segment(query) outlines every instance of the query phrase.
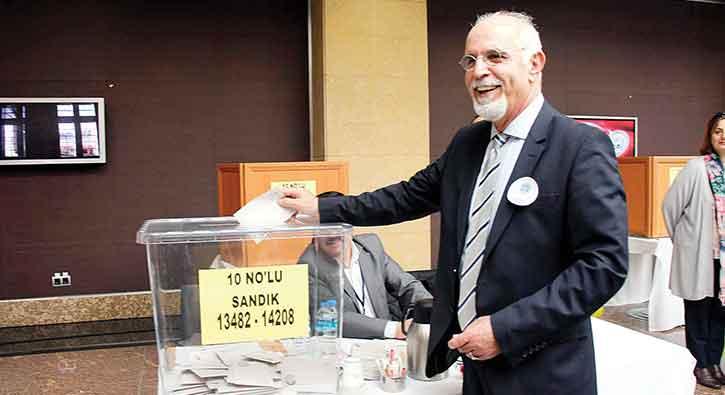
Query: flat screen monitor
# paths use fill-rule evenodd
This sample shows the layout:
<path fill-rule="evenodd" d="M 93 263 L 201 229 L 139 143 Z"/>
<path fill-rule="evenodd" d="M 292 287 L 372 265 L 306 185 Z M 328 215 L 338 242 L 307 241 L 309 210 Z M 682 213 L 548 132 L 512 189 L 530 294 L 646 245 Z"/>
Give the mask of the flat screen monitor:
<path fill-rule="evenodd" d="M 0 98 L 0 165 L 24 165 L 102 163 L 106 163 L 104 98 Z"/>

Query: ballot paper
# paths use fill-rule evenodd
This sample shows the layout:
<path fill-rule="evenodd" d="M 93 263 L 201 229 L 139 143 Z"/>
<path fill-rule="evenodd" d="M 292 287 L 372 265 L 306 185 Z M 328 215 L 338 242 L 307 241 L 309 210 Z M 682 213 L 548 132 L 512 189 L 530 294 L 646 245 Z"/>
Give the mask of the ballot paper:
<path fill-rule="evenodd" d="M 331 393 L 337 393 L 338 370 L 334 359 L 318 359 L 306 356 L 286 357 L 280 364 L 281 373 L 282 377 L 289 377 L 294 384 L 289 386 L 298 392 Z"/>
<path fill-rule="evenodd" d="M 256 341 L 243 343 L 227 344 L 207 346 L 185 346 L 175 347 L 175 359 L 176 365 L 184 367 L 198 364 L 202 361 L 218 360 L 220 365 L 230 366 L 232 362 L 228 363 L 223 358 L 227 357 L 234 360 L 238 360 L 242 359 L 244 354 L 254 353 L 263 350 Z"/>
<path fill-rule="evenodd" d="M 221 359 L 226 366 L 231 366 L 235 364 L 243 358 L 243 354 L 239 352 L 232 351 L 228 351 L 220 350 L 221 351 L 216 351 L 218 358 Z"/>
<path fill-rule="evenodd" d="M 251 362 L 249 363 L 242 363 L 232 366 L 229 374 L 226 379 L 227 382 L 231 384 L 243 386 L 268 387 L 273 387 L 277 388 L 282 386 L 279 373 L 269 365 L 259 362 Z"/>
<path fill-rule="evenodd" d="M 194 389 L 199 390 L 208 390 L 208 388 L 205 384 L 203 379 L 199 378 L 201 382 L 189 383 L 184 383 L 188 381 L 188 376 L 185 376 L 183 372 L 177 369 L 174 369 L 164 376 L 164 380 L 165 388 L 172 394 L 176 394 L 180 391 L 185 391 Z M 189 372 L 192 376 L 194 374 Z"/>
<path fill-rule="evenodd" d="M 206 386 L 213 390 L 214 390 L 227 384 L 226 380 L 223 378 L 215 378 L 213 379 L 208 379 L 206 382 Z"/>
<path fill-rule="evenodd" d="M 206 350 L 208 351 L 192 352 L 189 356 L 189 363 L 196 368 L 211 369 L 218 368 L 227 369 L 229 365 L 225 364 L 223 360 L 219 357 L 217 353 L 211 350 Z"/>
<path fill-rule="evenodd" d="M 278 189 L 272 189 L 253 199 L 235 213 L 233 215 L 242 226 L 274 226 L 283 225 L 291 218 L 294 213 L 292 209 L 283 208 L 278 204 L 278 200 L 283 197 L 283 193 Z"/>
<path fill-rule="evenodd" d="M 208 346 L 187 346 L 175 348 L 176 365 L 164 373 L 164 386 L 167 395 L 193 395 L 214 394 L 237 395 L 278 395 L 308 392 L 320 394 L 336 394 L 339 374 L 335 358 L 319 358 L 319 355 L 304 353 L 296 355 L 289 355 L 281 342 L 274 347 L 280 351 L 267 350 L 257 342 Z M 303 346 L 300 351 L 308 348 Z"/>
<path fill-rule="evenodd" d="M 278 364 L 283 360 L 284 354 L 274 351 L 258 351 L 260 352 L 249 353 L 244 355 L 245 358 L 258 361 L 263 362 L 270 364 Z"/>
<path fill-rule="evenodd" d="M 206 384 L 205 380 L 192 372 L 188 371 L 183 371 L 180 376 L 180 382 L 182 386 L 198 385 L 202 384 Z"/>
<path fill-rule="evenodd" d="M 193 368 L 189 368 L 189 370 L 201 378 L 205 378 L 228 377 L 230 371 L 228 368 L 222 369 L 213 369 Z"/>
<path fill-rule="evenodd" d="M 195 395 L 210 394 L 213 392 L 209 388 L 204 385 L 198 386 L 174 390 L 171 395 Z"/>
<path fill-rule="evenodd" d="M 269 387 L 258 387 L 240 386 L 228 383 L 225 383 L 215 389 L 215 394 L 238 395 L 263 395 L 279 393 L 281 389 Z"/>

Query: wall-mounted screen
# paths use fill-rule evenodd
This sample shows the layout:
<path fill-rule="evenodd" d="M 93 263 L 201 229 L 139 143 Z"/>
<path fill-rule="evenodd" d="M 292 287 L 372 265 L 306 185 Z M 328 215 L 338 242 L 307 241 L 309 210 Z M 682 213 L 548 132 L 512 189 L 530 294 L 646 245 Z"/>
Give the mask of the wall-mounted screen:
<path fill-rule="evenodd" d="M 94 163 L 106 163 L 104 98 L 0 98 L 0 165 L 63 164 Z"/>

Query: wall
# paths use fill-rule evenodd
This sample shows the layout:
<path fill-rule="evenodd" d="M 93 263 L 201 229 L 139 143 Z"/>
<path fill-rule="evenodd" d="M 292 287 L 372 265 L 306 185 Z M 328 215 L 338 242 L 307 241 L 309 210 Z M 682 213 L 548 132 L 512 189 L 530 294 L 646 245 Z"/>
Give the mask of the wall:
<path fill-rule="evenodd" d="M 457 129 L 472 119 L 473 111 L 463 83 L 463 73 L 456 63 L 463 53 L 466 34 L 477 14 L 503 9 L 522 11 L 534 16 L 540 32 L 547 59 L 543 82 L 544 96 L 564 114 L 637 116 L 639 123 L 638 155 L 695 155 L 700 143 L 706 120 L 715 112 L 725 110 L 725 5 L 706 4 L 681 1 L 642 0 L 627 2 L 624 8 L 622 2 L 536 1 L 488 1 L 485 5 L 473 0 L 463 0 L 454 2 L 428 1 L 428 14 L 431 160 L 442 153 Z M 432 218 L 432 256 L 437 259 L 439 220 Z"/>
<path fill-rule="evenodd" d="M 307 48 L 307 3 L 278 0 L 258 0 L 240 2 L 184 2 L 2 1 L 0 6 L 3 22 L 0 26 L 0 96 L 100 96 L 106 99 L 108 163 L 100 166 L 0 167 L 0 299 L 133 291 L 149 289 L 144 248 L 135 243 L 135 233 L 146 218 L 216 216 L 216 162 L 301 161 L 309 159 Z M 49 287 L 53 271 L 71 271 L 73 286 L 66 288 Z"/>
<path fill-rule="evenodd" d="M 408 179 L 415 172 L 429 163 L 427 23 L 425 0 L 374 0 L 356 1 L 314 0 L 313 5 L 313 100 L 315 125 L 312 140 L 313 158 L 319 160 L 348 160 L 350 167 L 350 193 L 357 194 Z M 375 232 L 382 238 L 387 252 L 407 270 L 430 268 L 430 220 L 424 218 L 391 226 L 356 229 L 358 233 Z"/>

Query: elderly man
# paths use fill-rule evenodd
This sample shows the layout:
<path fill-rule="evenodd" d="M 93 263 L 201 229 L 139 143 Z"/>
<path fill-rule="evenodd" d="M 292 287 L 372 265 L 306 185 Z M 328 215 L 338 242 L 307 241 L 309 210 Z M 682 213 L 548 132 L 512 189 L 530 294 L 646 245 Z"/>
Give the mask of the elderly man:
<path fill-rule="evenodd" d="M 441 157 L 406 181 L 354 197 L 319 199 L 291 190 L 279 203 L 325 222 L 342 221 L 357 225 L 384 225 L 413 219 L 441 211 L 441 238 L 427 370 L 428 376 L 444 370 L 460 355 L 464 356 L 463 394 L 534 394 L 581 395 L 596 394 L 596 377 L 590 315 L 622 286 L 627 273 L 627 227 L 625 198 L 611 142 L 603 133 L 565 117 L 545 101 L 541 90 L 545 56 L 538 33 L 529 15 L 503 11 L 480 16 L 469 32 L 460 62 L 475 112 L 484 120 L 460 129 Z"/>

